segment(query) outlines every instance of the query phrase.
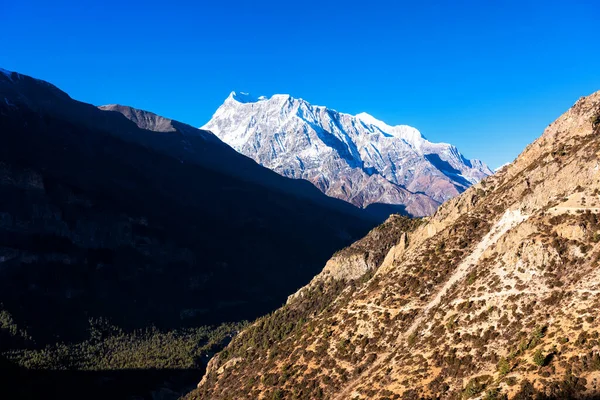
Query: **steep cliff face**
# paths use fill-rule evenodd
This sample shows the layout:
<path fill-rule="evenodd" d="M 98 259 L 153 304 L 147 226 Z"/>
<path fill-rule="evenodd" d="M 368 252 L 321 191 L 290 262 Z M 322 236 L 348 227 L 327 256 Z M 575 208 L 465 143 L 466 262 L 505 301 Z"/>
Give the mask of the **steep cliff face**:
<path fill-rule="evenodd" d="M 150 113 L 121 106 L 99 108 L 76 101 L 47 82 L 1 70 L 0 76 L 0 309 L 9 311 L 17 326 L 24 328 L 40 343 L 87 338 L 88 319 L 103 317 L 124 328 L 195 326 L 256 317 L 280 305 L 289 294 L 312 279 L 332 253 L 365 233 L 374 225 L 363 210 L 324 195 L 307 182 L 284 178 L 234 151 L 210 133 Z M 282 262 L 286 253 L 302 247 L 302 256 Z"/>
<path fill-rule="evenodd" d="M 492 173 L 480 160 L 466 160 L 456 147 L 445 143 L 433 143 L 424 138 L 418 130 L 409 126 L 390 126 L 365 113 L 354 116 L 312 104 L 288 95 L 254 98 L 247 94 L 233 92 L 203 128 L 211 131 L 238 151 L 252 158 L 259 163 L 287 177 L 306 179 L 330 196 L 342 199 L 360 207 L 388 205 L 387 212 L 400 211 L 417 216 L 431 215 L 440 203 L 455 196 L 480 179 Z"/>
<path fill-rule="evenodd" d="M 322 274 L 278 311 L 259 320 L 240 334 L 225 351 L 213 359 L 208 372 L 191 398 L 213 399 L 230 398 L 374 399 L 465 398 L 576 398 L 600 395 L 600 265 L 600 92 L 581 99 L 555 122 L 510 165 L 443 205 L 436 214 L 414 229 L 395 233 L 397 242 L 376 267 L 358 269 L 351 250 L 345 258 L 333 258 Z M 330 273 L 343 269 L 346 262 L 348 273 Z M 372 271 L 360 276 L 359 270 Z"/>

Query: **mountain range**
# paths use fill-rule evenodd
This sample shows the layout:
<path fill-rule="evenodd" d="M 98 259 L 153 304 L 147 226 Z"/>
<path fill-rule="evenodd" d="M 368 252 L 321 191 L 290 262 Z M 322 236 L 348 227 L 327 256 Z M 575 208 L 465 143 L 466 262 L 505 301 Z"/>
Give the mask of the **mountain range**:
<path fill-rule="evenodd" d="M 239 152 L 286 177 L 307 179 L 327 195 L 344 200 L 382 215 L 398 212 L 416 216 L 432 215 L 441 203 L 457 195 L 492 172 L 485 164 L 478 160 L 468 160 L 451 144 L 430 142 L 415 128 L 406 125 L 390 126 L 366 113 L 350 115 L 285 95 L 254 97 L 245 93 L 232 92 L 202 129 L 209 130 Z"/>
<path fill-rule="evenodd" d="M 432 217 L 415 221 L 394 215 L 355 244 L 335 254 L 311 283 L 290 297 L 286 305 L 270 315 L 262 317 L 238 334 L 226 349 L 212 359 L 207 372 L 189 399 L 381 399 L 595 399 L 600 397 L 600 267 L 600 91 L 579 100 L 552 124 L 511 163 L 442 205 Z"/>
<path fill-rule="evenodd" d="M 209 132 L 144 111 L 117 105 L 98 107 L 74 100 L 52 84 L 14 72 L 0 70 L 0 287 L 0 312 L 8 312 L 18 327 L 27 331 L 37 345 L 87 338 L 88 319 L 102 317 L 125 329 L 155 327 L 167 329 L 255 318 L 279 306 L 290 293 L 308 282 L 333 252 L 363 235 L 377 223 L 370 214 L 345 202 L 326 196 L 306 181 L 285 178 L 242 156 Z M 301 248 L 303 255 L 283 262 L 285 255 Z"/>
<path fill-rule="evenodd" d="M 75 100 L 49 82 L 0 69 L 0 387 L 7 398 L 174 399 L 185 393 L 188 400 L 253 399 L 409 400 L 426 399 L 589 399 L 600 398 L 600 91 L 580 99 L 512 162 L 492 173 L 482 162 L 465 159 L 453 145 L 428 142 L 414 127 L 390 126 L 364 113 L 351 116 L 284 95 L 257 98 L 233 92 L 203 129 L 118 103 L 99 107 Z"/>

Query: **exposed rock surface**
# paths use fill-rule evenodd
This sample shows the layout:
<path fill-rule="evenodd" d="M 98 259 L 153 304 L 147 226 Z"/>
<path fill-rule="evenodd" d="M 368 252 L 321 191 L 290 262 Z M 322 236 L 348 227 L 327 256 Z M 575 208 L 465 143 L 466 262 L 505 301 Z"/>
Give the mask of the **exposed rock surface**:
<path fill-rule="evenodd" d="M 286 95 L 275 95 L 268 99 L 264 97 L 254 98 L 247 94 L 233 92 L 203 128 L 211 131 L 238 151 L 252 158 L 261 164 L 287 177 L 306 179 L 330 196 L 342 199 L 360 207 L 375 206 L 374 210 L 382 214 L 400 211 L 416 216 L 432 215 L 439 204 L 453 197 L 493 172 L 479 160 L 466 160 L 454 145 L 443 143 L 433 143 L 425 139 L 418 130 L 409 126 L 390 126 L 365 113 L 354 116 L 319 106 L 314 106 L 303 100 Z"/>
<path fill-rule="evenodd" d="M 600 214 L 600 91 L 580 100 L 546 130 L 513 163 L 440 207 L 436 214 L 419 225 L 394 234 L 398 241 L 376 267 L 357 264 L 355 252 L 334 256 L 320 276 L 276 312 L 260 319 L 238 335 L 224 352 L 216 356 L 198 388 L 189 398 L 212 399 L 382 399 L 537 398 L 597 398 L 600 394 Z M 219 370 L 233 357 L 237 364 Z M 356 279 L 360 271 L 369 271 Z"/>

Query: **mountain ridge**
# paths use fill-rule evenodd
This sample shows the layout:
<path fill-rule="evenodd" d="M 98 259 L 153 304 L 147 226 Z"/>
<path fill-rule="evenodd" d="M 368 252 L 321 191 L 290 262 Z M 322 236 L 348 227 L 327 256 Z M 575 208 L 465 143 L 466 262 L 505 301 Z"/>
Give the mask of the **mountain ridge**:
<path fill-rule="evenodd" d="M 431 215 L 440 203 L 456 195 L 481 178 L 493 172 L 479 160 L 470 161 L 463 157 L 454 145 L 430 142 L 416 129 L 407 125 L 390 126 L 365 113 L 361 113 L 356 116 L 336 111 L 323 106 L 315 106 L 301 99 L 279 94 L 269 97 L 256 97 L 246 93 L 232 92 L 203 128 L 211 131 L 235 149 L 284 176 L 307 179 L 325 193 L 363 208 L 375 203 L 402 206 L 408 214 L 419 216 Z"/>
<path fill-rule="evenodd" d="M 242 331 L 221 355 L 214 357 L 196 392 L 187 397 L 195 399 L 247 398 L 350 399 L 420 399 L 439 398 L 532 399 L 597 398 L 600 394 L 600 333 L 598 329 L 600 280 L 600 91 L 580 99 L 553 123 L 509 165 L 442 205 L 435 214 L 418 225 L 399 225 L 391 219 L 345 250 L 333 257 L 319 276 L 289 299 L 285 306 Z M 362 262 L 382 250 L 387 254 L 374 263 Z M 387 250 L 377 246 L 395 243 Z"/>
<path fill-rule="evenodd" d="M 0 289 L 1 312 L 6 311 L 41 344 L 86 338 L 89 317 L 105 318 L 125 329 L 145 328 L 151 325 L 166 329 L 244 319 L 270 311 L 284 301 L 289 293 L 310 280 L 330 254 L 376 224 L 369 214 L 342 201 L 325 196 L 309 183 L 282 177 L 238 153 L 209 132 L 141 110 L 123 106 L 98 107 L 78 101 L 47 82 L 13 72 L 1 72 L 0 77 L 0 131 L 3 141 L 0 151 Z M 305 253 L 281 266 L 279 254 L 296 246 L 306 247 Z M 315 235 L 320 243 L 307 242 Z"/>

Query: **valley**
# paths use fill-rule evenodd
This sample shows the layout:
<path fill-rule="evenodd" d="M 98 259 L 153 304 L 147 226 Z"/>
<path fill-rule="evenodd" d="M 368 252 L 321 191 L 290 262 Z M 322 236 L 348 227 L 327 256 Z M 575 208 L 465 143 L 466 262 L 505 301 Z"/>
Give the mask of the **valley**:
<path fill-rule="evenodd" d="M 431 162 L 435 169 L 421 169 L 429 181 L 455 179 L 440 165 L 463 163 L 461 176 L 472 172 L 472 180 L 439 198 L 405 189 L 423 178 L 396 184 L 417 208 L 395 201 L 371 202 L 364 196 L 337 196 L 309 178 L 271 170 L 232 149 L 211 132 L 145 111 L 116 104 L 98 107 L 74 100 L 52 84 L 4 69 L 0 75 L 0 132 L 4 139 L 0 154 L 0 363 L 5 391 L 13 398 L 218 399 L 530 399 L 596 398 L 600 393 L 600 332 L 597 327 L 600 287 L 600 177 L 599 166 L 600 91 L 582 99 L 553 123 L 513 162 L 492 174 L 482 162 L 465 160 L 452 145 L 430 143 L 411 127 L 391 127 L 365 114 L 350 117 L 291 98 L 227 99 L 225 108 L 284 100 L 285 121 L 297 121 L 299 110 L 356 121 L 379 141 L 402 139 L 415 163 Z M 430 208 L 418 208 L 421 195 L 433 200 Z M 420 148 L 444 148 L 436 158 Z M 330 180 L 352 182 L 334 173 Z M 320 135 L 338 135 L 316 127 Z M 227 127 L 236 134 L 249 129 Z"/>
<path fill-rule="evenodd" d="M 200 376 L 209 356 L 221 348 L 245 320 L 251 320 L 280 306 L 289 294 L 310 281 L 333 252 L 357 239 L 378 223 L 376 219 L 348 203 L 325 196 L 307 182 L 284 178 L 234 151 L 209 132 L 130 107 L 113 106 L 101 108 L 74 100 L 50 83 L 3 69 L 0 75 L 0 136 L 0 293 L 0 350 L 10 372 L 2 378 L 19 382 L 8 386 L 18 391 L 25 385 L 31 371 L 61 371 L 70 379 L 69 371 L 99 371 L 86 391 L 104 393 L 99 384 L 122 370 L 137 370 L 135 382 L 147 398 L 156 387 L 143 379 L 143 371 L 193 370 Z M 81 398 L 81 386 L 65 384 L 60 398 Z M 44 372 L 37 372 L 42 382 L 33 392 L 39 396 L 45 389 Z M 285 261 L 285 254 L 302 247 L 302 255 Z M 102 321 L 101 338 L 94 338 L 96 321 Z M 217 335 L 208 347 L 200 343 L 208 336 Z M 127 393 L 136 390 L 119 381 L 115 387 L 128 387 Z M 143 355 L 151 350 L 158 358 Z M 127 395 L 113 391 L 110 397 Z M 125 345 L 140 342 L 148 346 Z M 180 341 L 171 343 L 170 336 Z"/>
<path fill-rule="evenodd" d="M 140 1 L 105 2 L 24 0 L 1 3 L 2 46 L 0 53 L 0 400 L 600 400 L 600 85 L 598 41 L 599 1 L 367 1 Z"/>
<path fill-rule="evenodd" d="M 555 122 L 511 164 L 440 207 L 434 215 L 416 226 L 406 226 L 384 258 L 361 275 L 330 274 L 329 262 L 323 272 L 279 310 L 245 328 L 222 353 L 214 357 L 196 391 L 188 399 L 252 398 L 397 399 L 445 398 L 528 399 L 597 398 L 600 373 L 597 320 L 598 298 L 598 205 L 600 178 L 598 171 L 600 92 L 582 98 Z M 294 313 L 296 324 L 288 332 L 274 334 L 269 327 L 287 320 Z M 311 291 L 318 287 L 329 306 L 313 310 Z M 336 258 L 337 268 L 354 270 L 355 257 Z M 270 345 L 256 346 L 253 340 L 259 336 Z"/>

